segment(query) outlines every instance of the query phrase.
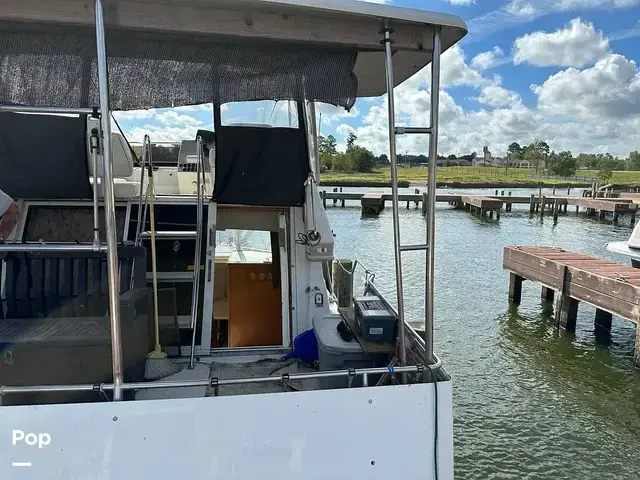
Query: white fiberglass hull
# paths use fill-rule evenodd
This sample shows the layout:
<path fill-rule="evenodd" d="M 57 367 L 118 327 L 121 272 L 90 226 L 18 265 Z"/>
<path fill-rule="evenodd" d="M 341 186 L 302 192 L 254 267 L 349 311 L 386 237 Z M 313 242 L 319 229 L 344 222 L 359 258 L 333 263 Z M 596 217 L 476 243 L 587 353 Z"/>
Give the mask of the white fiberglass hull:
<path fill-rule="evenodd" d="M 254 480 L 273 479 L 285 480 L 328 479 L 434 479 L 435 397 L 437 399 L 439 480 L 453 479 L 453 425 L 451 381 L 437 383 L 437 397 L 432 383 L 380 387 L 203 398 L 109 403 L 0 407 L 1 451 L 0 478 L 18 478 L 28 480 L 53 480 L 138 479 L 173 480 L 177 478 L 240 479 Z M 29 445 L 23 440 L 14 441 L 16 429 L 24 432 L 27 439 L 50 439 L 47 445 Z M 15 462 L 27 462 L 31 466 L 11 466 Z"/>
<path fill-rule="evenodd" d="M 611 252 L 629 257 L 633 260 L 640 261 L 640 250 L 632 248 L 629 246 L 627 241 L 620 241 L 616 242 L 611 242 L 607 244 L 607 250 Z"/>

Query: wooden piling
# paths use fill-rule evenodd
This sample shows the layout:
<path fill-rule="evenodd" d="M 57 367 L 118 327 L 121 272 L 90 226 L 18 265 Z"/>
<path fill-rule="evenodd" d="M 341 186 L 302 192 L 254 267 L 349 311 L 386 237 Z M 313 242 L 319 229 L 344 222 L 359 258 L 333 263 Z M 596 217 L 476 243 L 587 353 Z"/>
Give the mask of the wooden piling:
<path fill-rule="evenodd" d="M 558 215 L 559 207 L 558 198 L 554 198 L 553 209 L 553 221 L 556 222 L 558 221 Z"/>
<path fill-rule="evenodd" d="M 523 277 L 519 276 L 512 272 L 510 273 L 509 292 L 509 299 L 515 304 L 520 304 L 521 300 L 522 287 Z"/>
<path fill-rule="evenodd" d="M 335 197 L 332 201 L 333 205 L 335 206 L 337 202 L 337 200 Z M 336 193 L 338 192 L 338 188 L 336 186 L 334 189 L 333 187 L 333 192 Z"/>
<path fill-rule="evenodd" d="M 575 331 L 578 307 L 579 302 L 568 295 L 565 288 L 570 281 L 569 276 L 569 269 L 567 265 L 561 265 L 561 269 L 558 280 L 558 296 L 556 303 L 555 313 L 557 324 L 563 327 L 568 331 Z"/>
<path fill-rule="evenodd" d="M 610 333 L 612 324 L 612 313 L 597 308 L 596 310 L 594 326 L 595 326 L 596 334 L 601 333 Z"/>
<path fill-rule="evenodd" d="M 426 215 L 427 211 L 427 194 L 428 193 L 424 192 L 422 194 L 422 215 Z"/>
<path fill-rule="evenodd" d="M 545 286 L 542 286 L 541 293 L 541 300 L 547 302 L 553 302 L 555 293 L 554 290 Z"/>
<path fill-rule="evenodd" d="M 324 190 L 321 191 L 321 196 L 322 200 L 323 208 L 326 209 L 326 191 Z"/>
<path fill-rule="evenodd" d="M 544 196 L 541 197 L 540 208 L 540 217 L 543 218 L 544 216 L 546 204 L 546 197 Z"/>
<path fill-rule="evenodd" d="M 534 214 L 535 212 L 535 194 L 531 194 L 530 197 L 530 214 Z"/>
<path fill-rule="evenodd" d="M 353 261 L 346 259 L 348 260 L 334 260 L 332 268 L 332 290 L 338 301 L 338 307 L 350 307 L 351 305 L 353 294 L 353 274 L 352 276 Z"/>

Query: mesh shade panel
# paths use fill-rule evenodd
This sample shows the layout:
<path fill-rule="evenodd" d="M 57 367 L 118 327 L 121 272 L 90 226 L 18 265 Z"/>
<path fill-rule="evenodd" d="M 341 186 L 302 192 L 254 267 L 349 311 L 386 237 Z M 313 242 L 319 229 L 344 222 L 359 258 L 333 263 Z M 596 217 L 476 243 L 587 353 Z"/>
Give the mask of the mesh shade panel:
<path fill-rule="evenodd" d="M 107 28 L 107 50 L 111 109 L 116 110 L 169 107 L 202 103 L 259 100 L 310 100 L 328 103 L 350 109 L 356 101 L 357 79 L 353 71 L 357 56 L 357 51 L 266 42 L 241 44 L 208 37 L 134 32 Z M 95 36 L 94 30 L 81 27 L 57 27 L 0 22 L 0 103 L 37 106 L 92 107 L 99 105 Z"/>

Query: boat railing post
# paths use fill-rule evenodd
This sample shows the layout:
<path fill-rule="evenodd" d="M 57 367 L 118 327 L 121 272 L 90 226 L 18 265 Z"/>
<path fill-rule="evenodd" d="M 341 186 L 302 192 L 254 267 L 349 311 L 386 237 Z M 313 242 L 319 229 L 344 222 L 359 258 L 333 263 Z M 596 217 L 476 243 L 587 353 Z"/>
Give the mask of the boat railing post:
<path fill-rule="evenodd" d="M 98 177 L 99 179 L 98 170 L 99 137 L 99 132 L 97 128 L 92 128 L 90 138 L 90 147 L 93 170 L 93 211 L 94 215 L 93 222 L 93 234 L 94 247 L 95 245 L 98 249 L 100 245 L 99 224 L 99 206 Z"/>
<path fill-rule="evenodd" d="M 141 163 L 140 168 L 140 189 L 138 203 L 136 230 L 136 234 L 134 242 L 135 245 L 139 245 L 141 240 L 141 236 L 146 220 L 146 214 L 148 198 L 148 190 L 144 193 L 145 165 L 146 157 L 151 154 L 151 149 L 152 147 L 148 135 L 145 135 L 142 147 Z M 143 219 L 143 192 L 145 196 L 145 203 L 144 208 L 145 214 Z"/>
<path fill-rule="evenodd" d="M 400 236 L 397 168 L 395 119 L 393 67 L 391 29 L 387 21 L 382 31 L 385 50 L 386 78 L 388 110 L 389 154 L 391 170 L 392 204 L 393 227 L 396 288 L 399 327 L 398 332 L 401 365 L 406 365 L 406 359 L 405 338 L 403 289 L 402 274 L 402 263 L 400 247 Z"/>
<path fill-rule="evenodd" d="M 194 260 L 194 268 L 192 298 L 191 313 L 191 325 L 192 333 L 189 369 L 194 369 L 195 354 L 196 332 L 197 319 L 199 299 L 199 290 L 200 270 L 202 242 L 203 193 L 202 182 L 201 180 L 204 173 L 204 160 L 202 139 L 199 135 L 197 138 L 197 164 L 196 168 L 197 204 L 196 237 Z"/>
<path fill-rule="evenodd" d="M 111 134 L 107 61 L 104 20 L 101 0 L 95 0 L 95 19 L 99 91 L 101 119 L 101 135 L 104 173 L 103 178 L 103 185 L 106 241 L 107 245 L 107 261 L 109 296 L 109 307 L 111 335 L 113 378 L 113 401 L 122 400 L 122 384 L 123 380 L 119 290 L 118 260 L 117 247 L 115 205 L 113 186 L 113 169 L 111 153 Z"/>
<path fill-rule="evenodd" d="M 426 225 L 427 231 L 427 253 L 425 307 L 425 365 L 430 365 L 434 363 L 434 347 L 433 343 L 434 325 L 435 251 L 435 226 L 436 182 L 437 151 L 439 108 L 440 71 L 441 42 L 439 27 L 435 27 L 433 38 L 433 50 L 431 66 L 431 105 L 430 122 L 431 133 L 429 141 L 429 158 L 427 202 L 428 200 Z"/>

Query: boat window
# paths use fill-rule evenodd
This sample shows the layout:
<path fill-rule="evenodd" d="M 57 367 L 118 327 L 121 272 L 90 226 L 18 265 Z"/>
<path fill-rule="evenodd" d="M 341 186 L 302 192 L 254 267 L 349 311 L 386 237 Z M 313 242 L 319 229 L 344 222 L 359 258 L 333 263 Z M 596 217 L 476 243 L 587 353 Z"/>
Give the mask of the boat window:
<path fill-rule="evenodd" d="M 277 101 L 267 100 L 268 101 L 233 102 L 222 105 L 221 110 L 221 122 L 222 126 L 244 126 L 283 127 L 298 128 L 298 115 L 296 102 L 292 101 Z"/>
<path fill-rule="evenodd" d="M 245 251 L 249 251 L 271 252 L 271 239 L 270 232 L 253 230 L 244 230 L 230 229 L 216 232 L 216 252 L 222 252 Z"/>

